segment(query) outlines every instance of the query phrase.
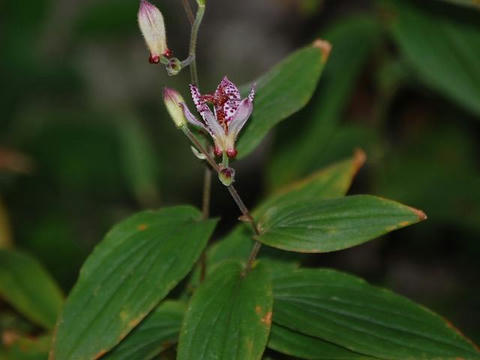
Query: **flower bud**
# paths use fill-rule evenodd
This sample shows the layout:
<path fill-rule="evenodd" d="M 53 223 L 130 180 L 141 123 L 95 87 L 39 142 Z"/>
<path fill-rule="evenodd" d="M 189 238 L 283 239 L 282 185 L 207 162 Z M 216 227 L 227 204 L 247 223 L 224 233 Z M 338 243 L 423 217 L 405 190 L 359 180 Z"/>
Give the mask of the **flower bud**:
<path fill-rule="evenodd" d="M 169 114 L 173 120 L 178 129 L 186 126 L 186 119 L 183 111 L 180 104 L 185 102 L 182 96 L 176 91 L 172 89 L 166 88 L 164 90 L 163 97 L 165 105 Z"/>
<path fill-rule="evenodd" d="M 222 183 L 222 184 L 226 186 L 230 186 L 234 181 L 235 171 L 233 168 L 228 167 L 220 170 L 220 171 L 218 174 L 219 179 Z"/>
<path fill-rule="evenodd" d="M 171 58 L 166 66 L 167 73 L 169 76 L 173 76 L 178 74 L 181 70 L 182 68 L 181 61 L 177 58 Z"/>
<path fill-rule="evenodd" d="M 141 0 L 138 15 L 138 21 L 140 29 L 145 39 L 145 41 L 150 52 L 150 57 L 149 59 L 150 63 L 155 64 L 159 63 L 162 56 L 171 57 L 171 52 L 167 47 L 165 27 L 163 17 L 160 11 L 157 7 L 145 0 Z"/>

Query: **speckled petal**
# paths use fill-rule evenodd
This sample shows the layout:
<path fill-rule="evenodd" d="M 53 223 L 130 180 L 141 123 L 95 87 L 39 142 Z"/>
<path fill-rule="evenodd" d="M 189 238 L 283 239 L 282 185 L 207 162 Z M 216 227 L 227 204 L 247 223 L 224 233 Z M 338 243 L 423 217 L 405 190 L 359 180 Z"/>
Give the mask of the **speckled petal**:
<path fill-rule="evenodd" d="M 220 83 L 217 88 L 215 92 L 215 96 L 218 96 L 223 94 L 227 95 L 229 99 L 238 100 L 242 99 L 241 98 L 240 93 L 238 89 L 234 83 L 233 83 L 225 76 Z"/>
<path fill-rule="evenodd" d="M 255 94 L 255 84 L 251 89 L 250 93 L 246 98 L 242 100 L 238 108 L 233 116 L 231 121 L 229 125 L 229 133 L 236 139 L 237 135 L 241 130 L 250 116 L 253 110 L 253 102 Z"/>

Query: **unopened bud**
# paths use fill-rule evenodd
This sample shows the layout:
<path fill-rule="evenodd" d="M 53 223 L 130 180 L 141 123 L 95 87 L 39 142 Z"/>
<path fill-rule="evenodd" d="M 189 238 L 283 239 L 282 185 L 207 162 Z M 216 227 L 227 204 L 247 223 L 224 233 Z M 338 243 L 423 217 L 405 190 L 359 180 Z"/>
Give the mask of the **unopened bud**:
<path fill-rule="evenodd" d="M 177 58 L 170 58 L 166 67 L 167 73 L 169 76 L 173 76 L 178 74 L 181 70 L 182 68 L 181 61 Z"/>
<path fill-rule="evenodd" d="M 174 90 L 169 88 L 164 89 L 163 97 L 165 105 L 169 114 L 178 128 L 182 128 L 187 124 L 185 116 L 180 104 L 185 102 L 182 96 L 178 92 Z"/>
<path fill-rule="evenodd" d="M 218 175 L 219 179 L 222 183 L 222 184 L 226 186 L 230 186 L 234 181 L 235 171 L 233 168 L 228 167 L 226 168 L 221 169 Z"/>
<path fill-rule="evenodd" d="M 166 39 L 166 35 L 164 21 L 162 14 L 158 8 L 146 0 L 141 0 L 138 15 L 138 20 L 139 26 L 150 52 L 149 63 L 158 64 L 163 56 L 167 57 L 171 56 L 171 50 L 168 49 Z"/>

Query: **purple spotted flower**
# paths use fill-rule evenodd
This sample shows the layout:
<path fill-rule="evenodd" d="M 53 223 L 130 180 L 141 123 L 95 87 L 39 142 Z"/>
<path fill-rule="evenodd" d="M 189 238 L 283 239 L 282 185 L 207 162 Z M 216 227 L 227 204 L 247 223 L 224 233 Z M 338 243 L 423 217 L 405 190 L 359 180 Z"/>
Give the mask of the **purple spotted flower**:
<path fill-rule="evenodd" d="M 201 95 L 198 89 L 195 85 L 189 85 L 195 106 L 204 121 L 200 121 L 193 115 L 185 104 L 181 104 L 186 118 L 190 123 L 206 130 L 212 137 L 215 145 L 214 152 L 218 156 L 225 152 L 230 158 L 234 158 L 237 154 L 235 147 L 235 142 L 239 133 L 252 113 L 255 91 L 255 87 L 253 86 L 248 96 L 242 100 L 238 88 L 225 76 L 213 94 L 209 94 Z M 212 104 L 214 112 L 211 110 L 208 104 Z"/>

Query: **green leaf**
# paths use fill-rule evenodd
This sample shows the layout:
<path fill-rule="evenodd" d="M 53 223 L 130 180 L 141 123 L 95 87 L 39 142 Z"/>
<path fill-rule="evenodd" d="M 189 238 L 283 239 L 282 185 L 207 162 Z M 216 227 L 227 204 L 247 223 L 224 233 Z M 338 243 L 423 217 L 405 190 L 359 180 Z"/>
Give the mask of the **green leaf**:
<path fill-rule="evenodd" d="M 409 1 L 388 1 L 389 10 L 393 15 L 389 25 L 394 38 L 404 55 L 418 74 L 419 78 L 428 86 L 440 92 L 452 100 L 480 116 L 480 54 L 480 27 L 477 19 L 465 19 L 461 17 L 456 17 L 452 9 L 441 8 L 432 10 L 423 6 L 417 6 Z"/>
<path fill-rule="evenodd" d="M 17 310 L 35 323 L 51 330 L 55 325 L 57 317 L 61 309 L 63 302 L 63 296 L 57 284 L 37 260 L 29 255 L 19 252 L 11 250 L 0 250 L 0 297 L 4 299 Z"/>
<path fill-rule="evenodd" d="M 176 301 L 165 301 L 145 319 L 116 347 L 102 359 L 109 360 L 149 360 L 154 358 L 163 351 L 177 342 L 183 317 L 187 306 L 184 303 Z"/>
<path fill-rule="evenodd" d="M 268 347 L 272 349 L 285 354 L 299 357 L 303 359 L 318 360 L 360 360 L 375 359 L 365 355 L 359 354 L 334 344 L 315 337 L 308 336 L 303 334 L 275 324 L 273 323 L 269 340 Z"/>
<path fill-rule="evenodd" d="M 352 351 L 383 359 L 480 359 L 480 354 L 470 342 L 461 335 L 459 331 L 444 319 L 425 308 L 387 290 L 370 285 L 361 279 L 336 271 L 324 269 L 304 269 L 277 274 L 274 280 L 275 313 L 274 318 L 275 323 L 301 333 L 322 339 L 346 348 Z"/>
<path fill-rule="evenodd" d="M 256 217 L 263 215 L 268 209 L 289 201 L 319 200 L 339 197 L 345 195 L 350 187 L 354 177 L 365 162 L 366 156 L 362 150 L 357 150 L 352 158 L 339 162 L 319 171 L 304 179 L 293 183 L 282 188 L 257 207 L 253 213 Z"/>
<path fill-rule="evenodd" d="M 270 277 L 265 267 L 260 262 L 248 274 L 242 276 L 243 266 L 238 262 L 225 262 L 217 268 L 198 289 L 190 303 L 183 323 L 179 342 L 178 355 L 178 360 L 204 360 L 208 359 L 243 360 L 253 360 L 260 359 L 267 343 L 271 322 L 273 298 Z"/>
<path fill-rule="evenodd" d="M 81 270 L 79 279 L 68 298 L 58 326 L 51 359 L 87 359 L 99 357 L 121 341 L 168 293 L 190 270 L 202 252 L 216 224 L 215 220 L 202 221 L 200 211 L 188 206 L 178 206 L 157 211 L 145 211 L 135 215 L 114 226 L 86 261 Z"/>
<path fill-rule="evenodd" d="M 328 56 L 328 51 L 324 49 L 317 42 L 295 52 L 275 66 L 267 73 L 256 80 L 257 90 L 253 113 L 241 135 L 238 142 L 238 150 L 239 158 L 243 158 L 255 149 L 271 128 L 306 105 L 312 96 Z"/>
<path fill-rule="evenodd" d="M 285 124 L 285 135 L 281 130 L 279 140 L 276 144 L 275 153 L 269 164 L 268 173 L 268 184 L 274 189 L 308 173 L 319 166 L 319 158 L 323 157 L 323 152 L 330 140 L 336 133 L 336 129 L 355 87 L 359 75 L 380 35 L 379 25 L 373 18 L 363 15 L 356 15 L 340 20 L 322 32 L 322 36 L 332 44 L 332 52 L 323 74 L 318 88 L 308 107 L 296 114 L 292 120 Z"/>
<path fill-rule="evenodd" d="M 418 210 L 389 200 L 367 195 L 358 195 L 319 201 L 303 200 L 297 201 L 293 200 L 270 208 L 258 221 L 261 233 L 258 240 L 267 245 L 289 251 L 306 252 L 310 253 L 334 251 L 344 249 L 366 242 L 391 231 L 407 226 L 425 219 L 425 214 Z"/>

